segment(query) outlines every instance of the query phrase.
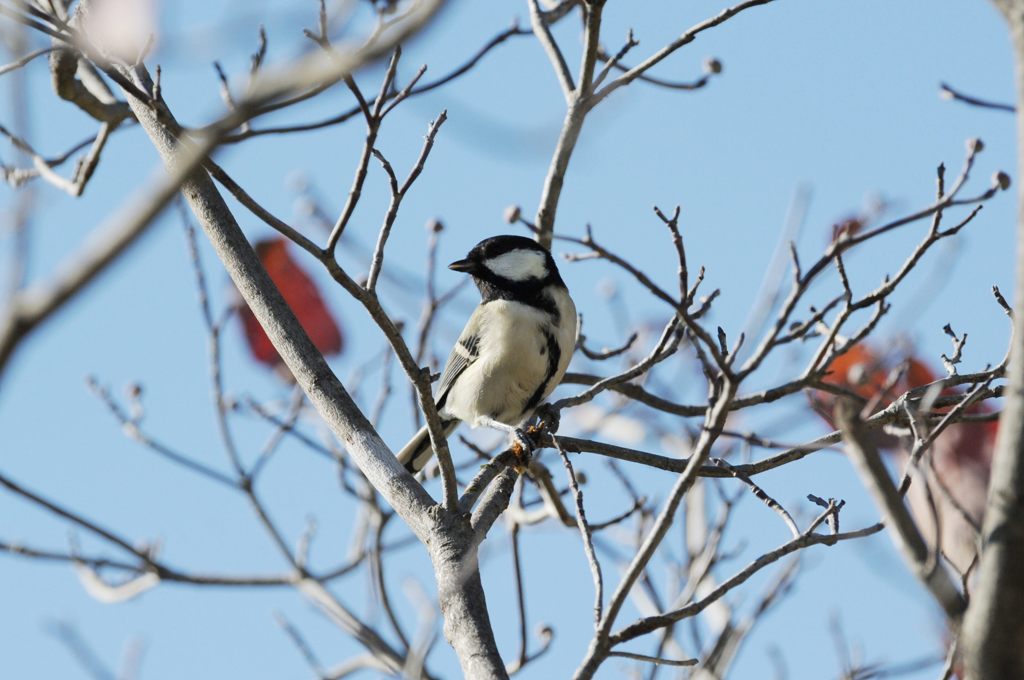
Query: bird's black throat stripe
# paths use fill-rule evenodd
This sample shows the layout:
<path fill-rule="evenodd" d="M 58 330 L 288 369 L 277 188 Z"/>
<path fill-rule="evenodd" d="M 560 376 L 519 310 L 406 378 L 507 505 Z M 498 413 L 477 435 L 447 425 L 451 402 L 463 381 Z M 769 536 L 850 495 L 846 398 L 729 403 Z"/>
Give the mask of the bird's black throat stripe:
<path fill-rule="evenodd" d="M 560 313 L 555 302 L 550 295 L 544 295 L 544 287 L 535 283 L 515 282 L 503 279 L 499 286 L 486 279 L 475 276 L 476 282 L 481 293 L 483 304 L 497 300 L 504 300 L 524 304 L 540 310 L 551 316 L 553 323 L 557 324 L 560 319 Z"/>
<path fill-rule="evenodd" d="M 544 329 L 544 334 L 547 347 L 548 365 L 546 378 L 529 399 L 524 409 L 524 413 L 530 413 L 537 407 L 547 391 L 547 387 L 557 372 L 561 356 L 561 352 L 556 337 L 549 331 Z"/>

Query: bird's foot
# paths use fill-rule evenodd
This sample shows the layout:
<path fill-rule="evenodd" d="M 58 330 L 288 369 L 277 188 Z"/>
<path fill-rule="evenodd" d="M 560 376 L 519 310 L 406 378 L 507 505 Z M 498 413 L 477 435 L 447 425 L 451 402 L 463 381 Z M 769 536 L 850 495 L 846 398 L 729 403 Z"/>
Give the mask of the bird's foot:
<path fill-rule="evenodd" d="M 529 465 L 534 448 L 530 430 L 536 430 L 536 428 L 532 428 L 525 430 L 518 428 L 512 429 L 512 442 L 511 449 L 516 461 L 514 466 L 518 473 L 523 474 Z"/>

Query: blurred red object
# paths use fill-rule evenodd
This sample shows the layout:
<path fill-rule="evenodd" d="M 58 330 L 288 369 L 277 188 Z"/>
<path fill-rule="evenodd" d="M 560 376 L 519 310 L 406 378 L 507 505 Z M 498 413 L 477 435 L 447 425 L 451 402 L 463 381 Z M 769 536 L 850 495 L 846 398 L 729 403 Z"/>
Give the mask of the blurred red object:
<path fill-rule="evenodd" d="M 854 237 L 865 227 L 865 218 L 855 215 L 841 219 L 832 226 L 831 239 L 835 241 L 842 237 Z"/>
<path fill-rule="evenodd" d="M 314 282 L 291 256 L 285 239 L 278 237 L 258 241 L 253 248 L 264 267 L 316 347 L 326 356 L 336 355 L 342 351 L 344 343 L 340 327 L 325 303 Z M 240 313 L 246 340 L 254 358 L 261 363 L 276 369 L 283 367 L 283 361 L 260 324 L 248 306 L 242 303 Z"/>
<path fill-rule="evenodd" d="M 834 360 L 823 382 L 846 388 L 866 400 L 875 400 L 878 408 L 883 408 L 908 390 L 934 382 L 938 377 L 925 364 L 913 357 L 906 359 L 906 366 L 900 373 L 893 375 L 894 368 L 900 368 L 900 363 L 877 353 L 866 345 L 862 343 L 852 347 Z M 823 391 L 815 391 L 810 394 L 812 406 L 832 427 L 836 427 L 833 415 L 837 395 Z M 890 448 L 896 444 L 896 439 L 877 429 L 873 438 L 879 448 Z"/>
<path fill-rule="evenodd" d="M 941 530 L 940 538 L 942 550 L 953 565 L 962 572 L 968 568 L 975 556 L 975 532 L 955 505 L 959 506 L 979 527 L 984 513 L 998 420 L 954 424 L 945 429 L 933 444 L 930 456 L 936 477 L 949 491 L 952 501 L 932 483 L 937 516 Z M 893 381 L 893 369 L 903 364 L 862 343 L 853 347 L 834 361 L 825 382 L 846 388 L 868 400 L 875 399 L 880 410 L 908 390 L 931 383 L 940 378 L 925 363 L 914 357 L 906 358 L 904 371 Z M 935 534 L 935 520 L 918 474 L 908 493 L 910 508 L 926 539 L 933 542 Z M 897 437 L 877 429 L 872 435 L 876 445 L 892 454 L 900 475 L 908 460 L 911 443 L 908 437 Z M 834 428 L 833 410 L 837 395 L 818 390 L 811 394 L 811 403 L 818 413 Z M 968 408 L 967 413 L 978 414 L 991 413 L 991 409 L 982 403 Z M 943 391 L 944 395 L 959 394 L 954 387 Z"/>

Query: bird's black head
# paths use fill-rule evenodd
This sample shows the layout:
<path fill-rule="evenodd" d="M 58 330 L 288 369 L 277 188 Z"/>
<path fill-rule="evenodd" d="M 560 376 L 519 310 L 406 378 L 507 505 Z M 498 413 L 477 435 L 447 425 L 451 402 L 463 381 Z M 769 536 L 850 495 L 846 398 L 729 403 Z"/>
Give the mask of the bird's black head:
<path fill-rule="evenodd" d="M 551 285 L 564 286 L 553 258 L 548 250 L 531 239 L 521 236 L 501 235 L 483 240 L 472 249 L 465 258 L 449 264 L 450 269 L 471 274 L 480 290 L 484 300 L 507 299 L 534 304 L 545 287 Z"/>

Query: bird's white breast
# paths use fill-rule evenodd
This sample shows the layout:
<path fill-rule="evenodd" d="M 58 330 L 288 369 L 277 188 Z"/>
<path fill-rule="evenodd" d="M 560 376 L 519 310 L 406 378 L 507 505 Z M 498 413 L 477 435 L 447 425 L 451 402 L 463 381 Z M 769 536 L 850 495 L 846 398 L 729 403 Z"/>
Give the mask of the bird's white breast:
<path fill-rule="evenodd" d="M 480 417 L 487 417 L 517 427 L 531 414 L 523 411 L 531 398 L 547 380 L 547 388 L 541 398 L 557 385 L 569 362 L 575 340 L 576 314 L 571 301 L 566 294 L 563 301 L 555 300 L 559 310 L 559 324 L 553 324 L 551 315 L 532 306 L 508 300 L 493 300 L 480 308 L 478 359 L 466 369 L 449 395 L 445 407 L 447 413 L 474 425 Z M 548 342 L 545 330 L 554 335 L 561 351 L 557 374 L 551 378 Z"/>

